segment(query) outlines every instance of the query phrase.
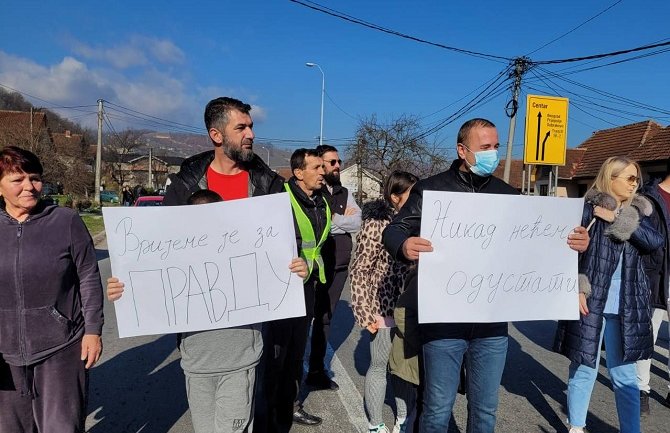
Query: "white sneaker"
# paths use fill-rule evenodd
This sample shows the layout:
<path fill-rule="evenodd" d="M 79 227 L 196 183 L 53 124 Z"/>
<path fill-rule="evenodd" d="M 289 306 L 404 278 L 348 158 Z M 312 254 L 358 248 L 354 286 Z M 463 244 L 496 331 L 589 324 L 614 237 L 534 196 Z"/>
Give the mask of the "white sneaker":
<path fill-rule="evenodd" d="M 376 426 L 369 426 L 369 428 L 368 433 L 390 433 L 389 429 L 386 427 L 384 423 L 382 423 Z"/>
<path fill-rule="evenodd" d="M 569 431 L 569 433 L 585 433 L 583 428 L 573 427 L 571 427 Z"/>

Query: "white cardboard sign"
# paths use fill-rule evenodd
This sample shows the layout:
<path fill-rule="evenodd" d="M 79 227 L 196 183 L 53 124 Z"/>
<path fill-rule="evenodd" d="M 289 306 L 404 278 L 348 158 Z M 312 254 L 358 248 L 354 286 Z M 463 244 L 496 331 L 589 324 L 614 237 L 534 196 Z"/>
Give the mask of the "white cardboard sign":
<path fill-rule="evenodd" d="M 305 306 L 302 279 L 288 270 L 292 258 L 297 256 L 296 240 L 289 197 L 284 193 L 253 198 L 200 205 L 165 207 L 114 207 L 102 208 L 113 275 L 125 283 L 124 294 L 115 304 L 120 337 L 224 328 L 305 315 Z"/>
<path fill-rule="evenodd" d="M 418 302 L 420 323 L 476 323 L 555 319 L 578 320 L 577 253 L 567 246 L 567 235 L 580 224 L 583 207 L 583 199 L 424 191 L 421 221 L 421 237 L 431 240 L 434 252 L 420 254 Z"/>

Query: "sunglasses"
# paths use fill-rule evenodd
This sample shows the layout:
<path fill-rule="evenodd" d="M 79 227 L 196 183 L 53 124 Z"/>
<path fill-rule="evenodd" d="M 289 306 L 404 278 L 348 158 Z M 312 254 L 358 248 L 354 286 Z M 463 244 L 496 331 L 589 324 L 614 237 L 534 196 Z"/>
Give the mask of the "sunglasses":
<path fill-rule="evenodd" d="M 632 185 L 639 184 L 640 180 L 640 178 L 636 176 L 632 175 L 625 177 L 619 176 L 615 176 L 615 177 L 624 179 L 629 185 Z"/>
<path fill-rule="evenodd" d="M 341 166 L 342 164 L 342 160 L 340 159 L 332 159 L 330 160 L 324 160 L 324 163 L 328 163 L 331 167 L 333 167 L 337 164 Z"/>

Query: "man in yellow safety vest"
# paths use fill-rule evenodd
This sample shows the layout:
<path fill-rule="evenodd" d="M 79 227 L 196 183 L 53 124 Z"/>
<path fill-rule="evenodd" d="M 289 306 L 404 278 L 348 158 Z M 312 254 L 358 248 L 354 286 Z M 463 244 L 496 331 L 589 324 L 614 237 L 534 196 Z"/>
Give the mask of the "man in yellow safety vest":
<path fill-rule="evenodd" d="M 293 175 L 284 185 L 290 199 L 293 211 L 298 250 L 299 255 L 308 263 L 308 275 L 304 280 L 306 316 L 279 320 L 267 323 L 265 349 L 267 351 L 264 384 L 266 394 L 268 431 L 288 431 L 292 423 L 310 426 L 321 425 L 322 419 L 306 412 L 298 399 L 298 393 L 303 374 L 303 360 L 309 329 L 313 314 L 316 286 L 326 282 L 322 248 L 330 232 L 331 220 L 331 211 L 327 202 L 321 194 L 325 174 L 323 160 L 314 149 L 298 149 L 291 155 L 291 167 Z"/>

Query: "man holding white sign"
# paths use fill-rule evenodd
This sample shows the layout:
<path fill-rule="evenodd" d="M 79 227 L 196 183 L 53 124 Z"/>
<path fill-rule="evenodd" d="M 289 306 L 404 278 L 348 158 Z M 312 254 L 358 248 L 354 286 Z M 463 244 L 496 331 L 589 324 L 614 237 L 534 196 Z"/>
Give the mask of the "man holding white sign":
<path fill-rule="evenodd" d="M 263 349 L 260 322 L 247 325 L 183 334 L 180 340 L 181 362 L 186 378 L 186 389 L 195 433 L 221 433 L 244 431 L 252 425 L 255 388 L 256 371 Z M 270 169 L 253 151 L 253 124 L 250 114 L 251 106 L 233 98 L 223 97 L 208 102 L 204 115 L 206 127 L 215 149 L 185 159 L 178 174 L 171 175 L 164 202 L 169 207 L 190 204 L 192 196 L 208 188 L 226 201 L 283 192 L 283 179 Z M 120 299 L 124 284 L 114 277 L 108 280 L 108 299 L 113 300 Z M 225 250 L 230 243 L 238 242 L 242 235 L 231 229 L 219 238 L 219 252 Z M 295 258 L 288 268 L 302 278 L 308 274 L 305 260 Z M 204 234 L 199 237 L 181 242 L 180 247 L 205 248 L 209 241 Z M 238 293 L 244 298 L 255 292 L 258 287 L 246 287 L 257 279 L 240 275 L 243 284 Z M 262 230 L 258 235 L 273 237 L 271 230 Z M 176 250 L 175 241 L 168 244 Z M 150 246 L 145 251 L 153 252 L 154 248 Z M 190 270 L 187 278 L 192 279 Z M 239 223 L 243 227 L 246 221 Z"/>
<path fill-rule="evenodd" d="M 461 367 L 465 356 L 467 369 L 468 425 L 467 431 L 473 433 L 492 433 L 495 427 L 499 385 L 506 360 L 508 327 L 506 322 L 487 323 L 423 323 L 421 327 L 425 373 L 424 406 L 420 421 L 420 433 L 440 433 L 447 430 L 458 387 Z M 498 164 L 498 135 L 495 125 L 487 119 L 477 119 L 467 120 L 460 128 L 457 141 L 458 158 L 447 171 L 418 182 L 411 191 L 408 201 L 383 234 L 383 242 L 393 258 L 400 260 L 418 260 L 421 253 L 425 254 L 434 251 L 431 242 L 419 236 L 422 221 L 423 192 L 428 190 L 517 195 L 519 191 L 492 175 Z M 586 229 L 578 227 L 566 235 L 568 244 L 573 250 L 584 251 L 588 247 L 589 239 Z M 493 234 L 490 227 L 481 227 L 479 240 L 485 243 Z M 419 309 L 419 321 L 423 322 L 421 317 L 424 311 Z M 486 261 L 486 254 L 482 252 L 482 261 Z"/>

